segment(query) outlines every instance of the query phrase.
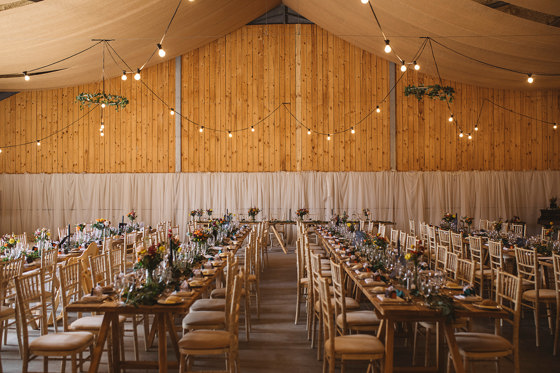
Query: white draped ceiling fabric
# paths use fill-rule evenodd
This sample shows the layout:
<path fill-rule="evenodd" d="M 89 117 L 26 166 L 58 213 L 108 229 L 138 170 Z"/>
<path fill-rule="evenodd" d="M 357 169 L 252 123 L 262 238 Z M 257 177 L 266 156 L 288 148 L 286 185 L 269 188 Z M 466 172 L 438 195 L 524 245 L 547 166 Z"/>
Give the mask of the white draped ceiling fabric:
<path fill-rule="evenodd" d="M 297 208 L 309 208 L 312 219 L 330 219 L 332 213 L 346 211 L 352 216 L 362 215 L 362 208 L 369 208 L 375 219 L 395 221 L 399 228 L 408 230 L 408 219 L 439 224 L 443 212 L 455 212 L 462 216 L 467 215 L 475 218 L 508 219 L 516 215 L 526 221 L 531 232 L 536 233 L 539 209 L 548 207 L 548 198 L 560 195 L 560 171 L 396 172 L 387 171 L 366 173 L 349 172 L 247 173 L 115 174 L 19 174 L 3 175 L 0 179 L 0 224 L 3 232 L 32 233 L 36 228 L 46 226 L 56 233 L 56 227 L 90 221 L 96 218 L 107 218 L 116 225 L 131 209 L 136 209 L 140 220 L 150 225 L 167 220 L 179 225 L 183 235 L 190 210 L 201 208 L 213 208 L 216 216 L 228 211 L 245 215 L 249 207 L 261 207 L 261 217 L 284 219 L 293 218 Z"/>

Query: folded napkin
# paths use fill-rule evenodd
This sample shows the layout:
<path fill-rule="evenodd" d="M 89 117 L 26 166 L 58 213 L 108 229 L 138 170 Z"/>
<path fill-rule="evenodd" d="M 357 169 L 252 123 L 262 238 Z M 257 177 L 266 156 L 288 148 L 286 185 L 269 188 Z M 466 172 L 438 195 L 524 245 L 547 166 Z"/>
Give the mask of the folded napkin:
<path fill-rule="evenodd" d="M 85 295 L 78 301 L 75 302 L 78 303 L 85 304 L 98 303 L 102 303 L 106 298 L 107 300 L 107 296 L 99 295 Z"/>

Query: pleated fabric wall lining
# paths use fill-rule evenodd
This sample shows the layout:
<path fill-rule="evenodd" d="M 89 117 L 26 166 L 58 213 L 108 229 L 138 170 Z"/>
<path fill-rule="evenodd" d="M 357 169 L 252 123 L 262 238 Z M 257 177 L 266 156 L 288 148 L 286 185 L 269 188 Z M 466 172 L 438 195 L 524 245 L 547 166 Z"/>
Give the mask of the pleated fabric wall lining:
<path fill-rule="evenodd" d="M 459 216 L 468 215 L 475 218 L 508 219 L 516 214 L 527 222 L 529 231 L 536 233 L 540 229 L 536 223 L 540 213 L 539 209 L 548 207 L 548 198 L 560 195 L 560 171 L 398 172 L 385 171 L 366 173 L 351 172 L 251 173 L 111 174 L 5 174 L 0 177 L 0 233 L 32 233 L 36 228 L 45 226 L 56 232 L 56 227 L 90 221 L 96 218 L 106 218 L 116 224 L 132 209 L 136 210 L 140 220 L 152 225 L 164 220 L 170 220 L 181 226 L 183 234 L 191 210 L 199 208 L 213 208 L 215 216 L 223 214 L 228 208 L 230 212 L 246 215 L 248 208 L 254 206 L 262 209 L 260 217 L 284 219 L 295 217 L 295 210 L 304 207 L 309 208 L 312 218 L 329 219 L 332 213 L 347 211 L 352 216 L 361 216 L 363 207 L 369 208 L 375 219 L 395 221 L 399 228 L 408 230 L 408 218 L 438 224 L 444 212 L 457 212 Z"/>

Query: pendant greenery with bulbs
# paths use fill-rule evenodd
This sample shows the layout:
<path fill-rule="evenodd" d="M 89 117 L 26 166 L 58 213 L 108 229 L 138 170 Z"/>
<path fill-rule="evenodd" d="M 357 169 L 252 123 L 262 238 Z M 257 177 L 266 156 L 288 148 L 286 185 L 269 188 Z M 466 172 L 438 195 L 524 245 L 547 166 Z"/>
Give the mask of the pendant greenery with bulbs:
<path fill-rule="evenodd" d="M 90 93 L 82 92 L 76 96 L 76 102 L 80 102 L 80 109 L 82 109 L 86 106 L 91 106 L 89 105 L 95 104 L 109 106 L 114 106 L 117 111 L 121 108 L 125 107 L 129 104 L 129 100 L 125 97 L 116 95 L 107 94 L 104 92 Z"/>
<path fill-rule="evenodd" d="M 413 95 L 420 101 L 426 96 L 431 99 L 438 99 L 442 101 L 447 101 L 448 103 L 452 103 L 454 98 L 455 91 L 453 87 L 449 86 L 442 86 L 435 84 L 437 85 L 419 86 L 409 85 L 405 87 L 404 92 L 405 96 Z"/>

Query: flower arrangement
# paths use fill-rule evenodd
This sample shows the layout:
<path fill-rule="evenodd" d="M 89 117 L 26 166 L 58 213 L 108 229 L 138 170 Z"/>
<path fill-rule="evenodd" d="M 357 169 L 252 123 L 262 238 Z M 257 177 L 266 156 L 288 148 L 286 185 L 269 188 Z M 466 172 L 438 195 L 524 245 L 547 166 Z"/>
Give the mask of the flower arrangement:
<path fill-rule="evenodd" d="M 25 251 L 24 255 L 27 263 L 31 263 L 35 260 L 40 258 L 41 257 L 41 253 L 38 249 L 37 247 L 33 247 L 32 249 Z"/>
<path fill-rule="evenodd" d="M 208 232 L 205 230 L 199 229 L 197 229 L 192 233 L 191 238 L 194 242 L 201 243 L 205 243 L 208 239 L 210 236 L 209 232 Z"/>
<path fill-rule="evenodd" d="M 203 209 L 197 209 L 196 212 L 197 217 L 199 217 L 199 218 L 203 215 L 204 211 Z"/>
<path fill-rule="evenodd" d="M 14 235 L 9 235 L 7 234 L 2 237 L 2 250 L 9 249 L 10 249 L 16 246 L 19 241 Z"/>
<path fill-rule="evenodd" d="M 461 220 L 466 226 L 471 227 L 471 224 L 472 226 L 474 220 L 473 218 L 468 216 L 463 216 Z"/>
<path fill-rule="evenodd" d="M 346 222 L 346 225 L 348 229 L 349 232 L 353 232 L 355 231 L 355 227 L 353 223 L 348 222 L 347 224 Z"/>
<path fill-rule="evenodd" d="M 131 222 L 132 223 L 136 220 L 137 216 L 135 211 L 133 210 L 127 214 L 127 217 Z"/>
<path fill-rule="evenodd" d="M 146 269 L 151 272 L 156 269 L 159 264 L 163 261 L 166 248 L 165 244 L 161 243 L 149 246 L 147 249 L 143 247 L 137 252 L 138 259 L 135 265 L 136 268 L 142 268 Z"/>
<path fill-rule="evenodd" d="M 502 228 L 502 219 L 500 218 L 499 220 L 494 223 L 494 229 L 496 232 L 500 232 Z"/>
<path fill-rule="evenodd" d="M 420 101 L 426 96 L 431 99 L 437 99 L 451 103 L 453 102 L 455 92 L 453 87 L 449 86 L 443 86 L 436 84 L 435 85 L 419 86 L 409 85 L 405 87 L 404 92 L 405 96 L 413 95 Z"/>
<path fill-rule="evenodd" d="M 81 223 L 76 225 L 76 231 L 79 232 L 83 232 L 86 226 L 86 224 L 85 223 Z"/>
<path fill-rule="evenodd" d="M 344 211 L 340 219 L 341 219 L 342 222 L 345 223 L 348 221 L 349 217 L 346 211 Z"/>
<path fill-rule="evenodd" d="M 101 218 L 97 219 L 96 219 L 92 226 L 94 229 L 103 230 L 109 226 L 110 224 L 110 222 L 108 220 Z"/>
<path fill-rule="evenodd" d="M 387 238 L 383 237 L 378 233 L 373 237 L 372 241 L 374 245 L 381 249 L 386 249 L 388 245 L 388 241 Z"/>
<path fill-rule="evenodd" d="M 248 210 L 248 214 L 254 221 L 256 216 L 257 215 L 258 215 L 261 210 L 260 209 L 256 207 L 253 207 Z"/>
<path fill-rule="evenodd" d="M 520 223 L 522 222 L 519 216 L 513 216 L 512 219 L 509 220 L 508 223 Z"/>
<path fill-rule="evenodd" d="M 449 213 L 445 213 L 443 217 L 442 216 L 442 221 L 449 223 L 453 223 L 456 220 L 457 216 L 456 214 Z"/>
<path fill-rule="evenodd" d="M 296 211 L 296 215 L 301 219 L 304 219 L 305 216 L 309 214 L 309 210 L 306 208 L 301 208 Z"/>
<path fill-rule="evenodd" d="M 106 94 L 105 92 L 89 93 L 82 92 L 76 96 L 76 102 L 80 102 L 80 109 L 82 109 L 86 106 L 91 106 L 89 105 L 96 104 L 100 105 L 104 104 L 107 106 L 114 106 L 117 111 L 121 108 L 127 107 L 129 100 L 125 97 L 117 95 Z"/>
<path fill-rule="evenodd" d="M 34 233 L 35 238 L 35 242 L 44 242 L 49 240 L 51 234 L 49 229 L 45 228 L 38 228 Z"/>
<path fill-rule="evenodd" d="M 369 219 L 370 210 L 368 208 L 364 208 L 362 211 L 367 221 L 368 217 Z"/>
<path fill-rule="evenodd" d="M 208 217 L 211 217 L 213 213 L 213 210 L 211 209 L 206 209 L 206 213 Z"/>
<path fill-rule="evenodd" d="M 190 216 L 194 218 L 197 214 L 197 210 L 191 210 L 190 212 Z"/>
<path fill-rule="evenodd" d="M 425 249 L 422 245 L 412 245 L 412 250 L 409 250 L 405 255 L 405 260 L 413 262 L 415 266 L 418 266 L 419 261 L 422 256 L 423 256 Z"/>

